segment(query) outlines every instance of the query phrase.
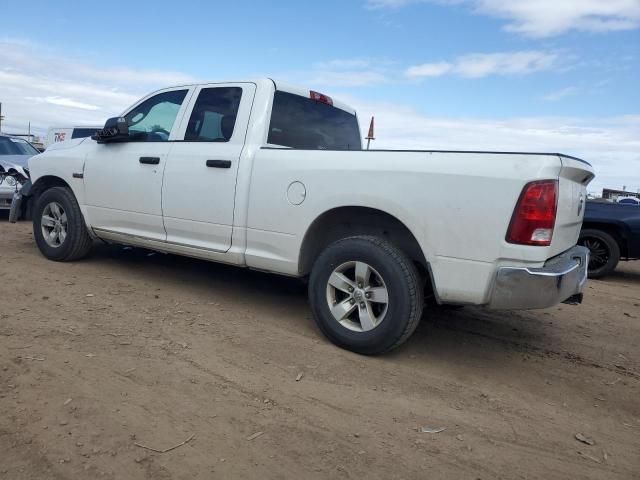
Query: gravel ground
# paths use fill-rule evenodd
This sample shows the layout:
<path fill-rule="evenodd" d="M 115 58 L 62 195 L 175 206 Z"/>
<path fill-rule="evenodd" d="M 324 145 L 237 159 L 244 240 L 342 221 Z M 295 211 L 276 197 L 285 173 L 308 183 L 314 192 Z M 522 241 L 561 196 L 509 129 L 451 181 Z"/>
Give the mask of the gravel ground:
<path fill-rule="evenodd" d="M 335 348 L 322 337 L 312 321 L 304 287 L 298 281 L 184 258 L 100 245 L 87 260 L 70 264 L 48 262 L 37 251 L 28 222 L 12 225 L 0 221 L 0 479 L 153 479 L 270 478 L 489 479 L 640 479 L 640 262 L 624 264 L 608 280 L 589 282 L 584 304 L 530 312 L 498 313 L 472 308 L 430 311 L 406 346 L 382 357 L 363 357 Z M 423 433 L 420 428 L 446 429 L 438 433 Z"/>

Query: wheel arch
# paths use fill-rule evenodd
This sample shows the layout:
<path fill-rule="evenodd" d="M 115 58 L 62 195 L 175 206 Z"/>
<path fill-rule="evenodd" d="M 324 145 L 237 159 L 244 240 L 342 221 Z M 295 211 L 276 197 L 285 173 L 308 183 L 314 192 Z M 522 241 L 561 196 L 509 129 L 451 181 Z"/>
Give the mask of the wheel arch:
<path fill-rule="evenodd" d="M 314 261 L 324 248 L 335 241 L 346 237 L 358 235 L 375 235 L 386 239 L 398 247 L 417 265 L 420 272 L 428 282 L 432 282 L 427 259 L 420 245 L 412 231 L 400 220 L 396 216 L 382 210 L 375 208 L 352 205 L 332 208 L 317 216 L 307 229 L 302 240 L 298 263 L 299 275 L 306 275 L 310 272 Z"/>
<path fill-rule="evenodd" d="M 623 226 L 612 223 L 593 221 L 587 221 L 583 223 L 582 230 L 597 230 L 602 231 L 612 236 L 618 245 L 621 257 L 628 257 L 628 237 Z"/>
<path fill-rule="evenodd" d="M 54 187 L 64 187 L 69 189 L 75 195 L 71 186 L 63 179 L 54 175 L 46 175 L 41 177 L 40 177 L 30 185 L 28 192 L 25 192 L 25 196 L 27 200 L 23 206 L 23 218 L 27 219 L 31 219 L 31 215 L 36 201 L 43 192 Z"/>
<path fill-rule="evenodd" d="M 54 187 L 64 187 L 69 188 L 72 192 L 73 190 L 70 185 L 63 179 L 57 176 L 53 175 L 46 175 L 37 179 L 33 184 L 31 188 L 31 196 L 35 197 L 39 196 L 42 192 Z"/>

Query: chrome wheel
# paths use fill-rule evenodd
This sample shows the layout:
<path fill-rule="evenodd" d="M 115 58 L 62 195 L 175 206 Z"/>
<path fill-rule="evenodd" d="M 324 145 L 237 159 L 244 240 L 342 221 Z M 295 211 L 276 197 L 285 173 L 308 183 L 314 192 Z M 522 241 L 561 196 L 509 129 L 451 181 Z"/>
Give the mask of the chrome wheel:
<path fill-rule="evenodd" d="M 43 238 L 48 245 L 55 248 L 60 247 L 65 241 L 67 234 L 67 217 L 66 213 L 60 204 L 56 202 L 51 202 L 45 206 L 41 219 L 41 226 Z"/>
<path fill-rule="evenodd" d="M 334 319 L 350 330 L 358 332 L 364 332 L 372 330 L 382 323 L 388 309 L 388 289 L 381 275 L 371 266 L 363 262 L 352 261 L 344 263 L 336 268 L 329 277 L 326 289 L 326 296 L 329 308 Z"/>

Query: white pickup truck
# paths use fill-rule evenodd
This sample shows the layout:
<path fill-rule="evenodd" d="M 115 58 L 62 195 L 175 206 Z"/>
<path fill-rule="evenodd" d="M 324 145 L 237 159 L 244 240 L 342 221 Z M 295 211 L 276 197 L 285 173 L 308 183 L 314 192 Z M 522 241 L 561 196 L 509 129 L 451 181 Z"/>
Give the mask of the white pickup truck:
<path fill-rule="evenodd" d="M 382 353 L 401 344 L 413 333 L 423 313 L 427 296 L 439 304 L 478 305 L 496 309 L 544 309 L 560 302 L 579 303 L 586 278 L 587 250 L 576 246 L 584 212 L 585 188 L 594 175 L 589 163 L 561 154 L 461 151 L 411 151 L 363 150 L 357 115 L 352 108 L 320 93 L 263 79 L 256 81 L 186 85 L 155 91 L 106 124 L 94 137 L 57 143 L 28 161 L 31 179 L 14 198 L 10 220 L 31 216 L 38 248 L 50 260 L 71 261 L 85 257 L 96 239 L 309 279 L 309 301 L 320 330 L 337 345 L 364 354 Z"/>

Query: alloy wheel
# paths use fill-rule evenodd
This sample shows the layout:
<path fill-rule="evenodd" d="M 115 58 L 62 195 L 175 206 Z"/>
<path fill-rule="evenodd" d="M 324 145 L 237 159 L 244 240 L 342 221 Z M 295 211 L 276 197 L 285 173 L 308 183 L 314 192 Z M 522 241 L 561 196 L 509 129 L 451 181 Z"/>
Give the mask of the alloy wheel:
<path fill-rule="evenodd" d="M 351 261 L 342 264 L 333 271 L 328 280 L 326 290 L 327 302 L 333 318 L 346 328 L 356 332 L 366 332 L 372 330 L 382 323 L 388 310 L 389 296 L 387 287 L 382 277 L 373 267 L 362 261 Z"/>
<path fill-rule="evenodd" d="M 67 236 L 67 215 L 62 206 L 56 202 L 51 202 L 44 207 L 41 219 L 41 224 L 42 234 L 46 243 L 53 248 L 58 248 L 63 244 Z"/>

